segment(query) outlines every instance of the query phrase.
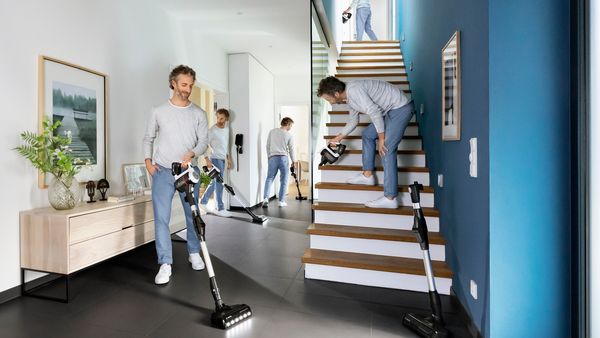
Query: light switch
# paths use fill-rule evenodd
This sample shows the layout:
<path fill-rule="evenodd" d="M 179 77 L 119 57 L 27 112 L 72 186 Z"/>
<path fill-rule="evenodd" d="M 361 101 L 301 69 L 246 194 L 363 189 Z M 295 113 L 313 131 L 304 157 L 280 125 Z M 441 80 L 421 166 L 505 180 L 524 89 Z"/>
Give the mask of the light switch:
<path fill-rule="evenodd" d="M 469 173 L 471 177 L 477 177 L 477 138 L 471 138 L 469 141 L 470 147 L 469 160 L 470 164 L 469 169 Z"/>
<path fill-rule="evenodd" d="M 443 187 L 443 174 L 438 174 L 438 187 Z"/>
<path fill-rule="evenodd" d="M 424 113 L 424 105 L 425 104 L 421 103 L 420 108 L 420 114 L 423 115 Z"/>

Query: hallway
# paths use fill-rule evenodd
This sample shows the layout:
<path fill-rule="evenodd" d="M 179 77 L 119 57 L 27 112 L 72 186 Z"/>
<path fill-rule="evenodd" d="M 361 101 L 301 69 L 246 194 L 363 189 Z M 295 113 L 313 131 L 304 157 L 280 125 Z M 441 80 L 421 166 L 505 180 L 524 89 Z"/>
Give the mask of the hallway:
<path fill-rule="evenodd" d="M 173 244 L 175 260 L 171 282 L 163 287 L 154 286 L 153 279 L 156 270 L 154 244 L 149 244 L 76 274 L 71 279 L 71 303 L 64 304 L 25 296 L 0 305 L 0 326 L 4 337 L 171 337 L 416 337 L 401 325 L 400 318 L 405 311 L 428 310 L 428 299 L 425 294 L 320 281 L 305 280 L 300 258 L 308 243 L 308 237 L 305 233 L 308 222 L 271 217 L 264 226 L 241 221 L 247 216 L 241 213 L 234 219 L 225 219 L 206 215 L 208 248 L 211 252 L 222 295 L 226 303 L 246 303 L 252 307 L 254 316 L 252 320 L 227 331 L 210 328 L 209 319 L 213 304 L 205 272 L 194 272 L 185 259 L 185 245 L 178 243 Z M 442 296 L 449 323 L 467 323 L 467 318 L 458 305 L 450 303 L 450 298 Z M 299 203 L 290 194 L 286 213 L 295 210 Z M 464 328 L 456 336 L 468 337 Z M 270 216 L 280 211 L 269 207 Z"/>

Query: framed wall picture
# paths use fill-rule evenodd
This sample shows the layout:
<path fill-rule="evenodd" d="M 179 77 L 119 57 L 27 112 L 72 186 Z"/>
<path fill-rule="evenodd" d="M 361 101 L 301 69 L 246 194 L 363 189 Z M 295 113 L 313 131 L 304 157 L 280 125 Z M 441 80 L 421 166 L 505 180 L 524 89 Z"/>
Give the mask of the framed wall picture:
<path fill-rule="evenodd" d="M 83 168 L 76 177 L 79 182 L 96 181 L 106 177 L 107 160 L 106 155 L 106 75 L 74 64 L 45 56 L 38 56 L 38 99 L 39 127 L 41 131 L 43 117 L 47 116 L 52 122 L 61 121 L 61 126 L 54 132 L 61 133 L 70 132 L 72 138 L 71 147 L 73 157 L 91 164 Z M 38 182 L 40 188 L 46 188 L 50 178 L 40 172 Z"/>
<path fill-rule="evenodd" d="M 442 140 L 460 140 L 461 118 L 461 90 L 460 51 L 460 32 L 456 31 L 447 43 L 443 48 L 441 53 L 442 67 Z"/>
<path fill-rule="evenodd" d="M 147 190 L 151 190 L 152 184 L 151 180 L 151 176 L 148 172 L 144 163 L 136 163 L 134 164 L 123 164 L 123 171 L 126 188 L 129 193 L 140 193 Z"/>

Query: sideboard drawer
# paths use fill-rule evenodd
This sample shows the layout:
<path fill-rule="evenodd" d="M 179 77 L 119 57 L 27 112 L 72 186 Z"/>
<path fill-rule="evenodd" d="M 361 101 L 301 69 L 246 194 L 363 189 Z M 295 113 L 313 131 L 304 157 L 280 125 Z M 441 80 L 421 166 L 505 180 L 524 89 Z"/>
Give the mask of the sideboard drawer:
<path fill-rule="evenodd" d="M 69 251 L 70 261 L 69 272 L 73 272 L 91 265 L 148 242 L 154 239 L 154 223 L 152 221 L 134 226 L 103 236 L 86 241 L 71 245 Z"/>
<path fill-rule="evenodd" d="M 147 222 L 153 220 L 153 211 L 151 201 L 143 203 L 139 203 L 132 205 L 110 209 L 88 214 L 72 217 L 69 219 L 69 244 L 74 244 L 83 241 L 112 233 L 131 226 Z"/>

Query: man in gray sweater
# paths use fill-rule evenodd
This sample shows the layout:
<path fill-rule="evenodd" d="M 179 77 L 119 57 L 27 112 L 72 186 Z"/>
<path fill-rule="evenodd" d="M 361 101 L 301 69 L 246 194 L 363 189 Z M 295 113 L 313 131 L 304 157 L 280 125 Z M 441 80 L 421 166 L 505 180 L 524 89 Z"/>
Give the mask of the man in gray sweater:
<path fill-rule="evenodd" d="M 172 200 L 175 193 L 174 178 L 171 173 L 171 163 L 180 161 L 184 167 L 193 162 L 206 151 L 208 143 L 208 132 L 206 112 L 188 100 L 195 81 L 195 71 L 183 64 L 173 69 L 169 77 L 169 86 L 173 90 L 173 94 L 169 101 L 154 108 L 148 121 L 143 143 L 146 168 L 152 177 L 152 198 L 155 227 L 155 244 L 160 267 L 155 279 L 155 284 L 164 284 L 169 281 L 171 274 L 171 265 L 173 261 L 169 224 L 171 215 Z M 188 260 L 194 270 L 202 270 L 205 266 L 199 254 L 200 246 L 192 218 L 190 206 L 186 203 L 184 193 L 179 194 L 186 218 L 187 232 L 187 247 L 189 254 Z M 196 185 L 194 194 L 197 201 L 199 185 Z"/>
<path fill-rule="evenodd" d="M 281 127 L 271 130 L 268 136 L 266 148 L 268 156 L 268 171 L 264 189 L 264 199 L 262 205 L 264 207 L 268 207 L 271 187 L 278 171 L 280 175 L 279 203 L 279 207 L 283 207 L 287 206 L 285 199 L 289 170 L 290 167 L 288 157 L 288 153 L 294 165 L 295 163 L 295 150 L 293 138 L 289 131 L 294 123 L 291 118 L 286 117 L 281 120 Z"/>
<path fill-rule="evenodd" d="M 332 104 L 340 104 L 347 103 L 350 109 L 350 118 L 341 132 L 332 139 L 329 143 L 338 143 L 357 127 L 360 113 L 368 114 L 372 123 L 362 132 L 362 152 L 363 172 L 347 180 L 349 184 L 375 185 L 377 180 L 374 174 L 376 151 L 382 157 L 384 171 L 384 196 L 364 204 L 368 207 L 379 208 L 397 208 L 398 182 L 397 149 L 413 113 L 413 105 L 411 100 L 404 94 L 402 90 L 387 82 L 378 80 L 356 80 L 346 84 L 335 77 L 331 76 L 321 80 L 318 90 L 317 95 Z"/>

